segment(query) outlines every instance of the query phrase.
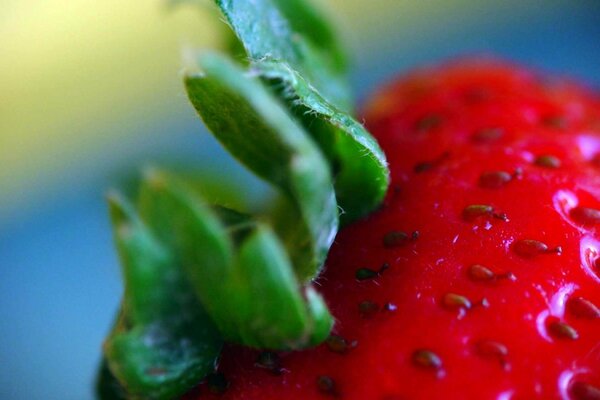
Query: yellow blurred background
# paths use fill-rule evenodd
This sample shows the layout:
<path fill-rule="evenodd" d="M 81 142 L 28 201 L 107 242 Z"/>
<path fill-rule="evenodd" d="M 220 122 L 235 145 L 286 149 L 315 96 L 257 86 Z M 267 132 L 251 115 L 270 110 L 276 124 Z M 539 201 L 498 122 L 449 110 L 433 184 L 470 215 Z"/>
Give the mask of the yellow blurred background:
<path fill-rule="evenodd" d="M 135 119 L 157 119 L 180 110 L 184 111 L 178 72 L 181 64 L 181 46 L 209 46 L 215 42 L 216 21 L 197 12 L 183 9 L 171 12 L 157 1 L 129 1 L 109 0 L 101 2 L 81 0 L 71 1 L 57 0 L 39 1 L 11 1 L 0 10 L 0 53 L 4 62 L 0 63 L 0 86 L 2 90 L 0 110 L 0 156 L 3 166 L 0 170 L 0 210 L 23 204 L 34 192 L 54 184 L 62 168 L 73 172 L 78 162 L 90 152 L 119 140 L 126 132 L 119 122 Z"/>

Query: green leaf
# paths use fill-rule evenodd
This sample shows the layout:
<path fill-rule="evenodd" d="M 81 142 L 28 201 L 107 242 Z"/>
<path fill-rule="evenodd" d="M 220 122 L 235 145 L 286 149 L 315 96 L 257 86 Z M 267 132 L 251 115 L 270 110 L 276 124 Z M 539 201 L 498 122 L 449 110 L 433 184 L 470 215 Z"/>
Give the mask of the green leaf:
<path fill-rule="evenodd" d="M 219 55 L 206 55 L 199 60 L 200 72 L 186 74 L 185 83 L 189 99 L 208 127 L 229 152 L 260 177 L 277 187 L 282 195 L 277 209 L 262 218 L 217 205 L 208 205 L 196 191 L 163 172 L 149 171 L 142 182 L 136 211 L 120 198 L 111 199 L 111 210 L 126 288 L 118 319 L 104 346 L 105 360 L 101 368 L 97 391 L 102 400 L 119 399 L 126 390 L 128 398 L 169 399 L 184 393 L 214 369 L 223 341 L 267 349 L 293 350 L 319 344 L 328 336 L 334 323 L 325 301 L 310 284 L 322 267 L 339 225 L 338 206 L 342 211 L 343 224 L 361 217 L 379 206 L 390 182 L 385 156 L 371 135 L 349 113 L 353 107 L 346 75 L 346 58 L 329 25 L 317 10 L 303 0 L 214 0 L 235 34 L 229 41 L 231 51 L 239 55 L 245 70 Z"/>
<path fill-rule="evenodd" d="M 235 318 L 220 318 L 220 315 L 232 316 L 236 313 L 237 296 L 228 296 L 222 294 L 229 291 L 228 286 L 231 282 L 232 268 L 234 257 L 234 245 L 227 233 L 226 228 L 205 203 L 172 178 L 161 172 L 154 170 L 146 174 L 140 191 L 139 206 L 140 213 L 145 222 L 158 234 L 160 238 L 175 254 L 196 294 L 225 337 L 230 332 L 236 332 L 239 328 Z"/>
<path fill-rule="evenodd" d="M 342 217 L 344 222 L 355 220 L 374 210 L 382 202 L 388 187 L 390 178 L 385 155 L 374 138 L 366 131 L 364 127 L 349 115 L 328 102 L 296 71 L 284 62 L 261 61 L 254 64 L 253 68 L 260 70 L 259 74 L 268 80 L 283 83 L 283 88 L 279 92 L 280 96 L 285 99 L 297 117 L 318 143 L 329 160 L 330 165 L 335 166 L 335 190 L 338 202 L 343 211 Z"/>
<path fill-rule="evenodd" d="M 322 301 L 321 297 L 307 299 L 307 304 L 301 293 L 299 284 L 294 274 L 292 266 L 286 253 L 278 238 L 267 225 L 259 224 L 241 246 L 236 264 L 236 274 L 239 282 L 244 284 L 237 291 L 248 290 L 249 300 L 240 333 L 245 344 L 260 348 L 281 349 L 297 349 L 317 344 L 326 339 L 333 325 L 333 320 L 326 306 L 321 309 L 314 309 L 313 303 Z M 315 293 L 309 287 L 305 289 Z"/>
<path fill-rule="evenodd" d="M 313 347 L 323 342 L 329 335 L 334 324 L 334 321 L 326 304 L 323 298 L 314 288 L 309 286 L 306 289 L 304 294 L 309 308 L 309 313 L 312 317 L 312 321 L 313 325 L 309 331 L 310 337 L 308 338 L 309 342 Z"/>
<path fill-rule="evenodd" d="M 309 345 L 313 336 L 324 339 L 331 328 L 332 320 L 326 308 L 314 314 L 311 305 L 305 303 L 300 286 L 284 247 L 269 227 L 242 214 L 222 207 L 210 208 L 182 183 L 165 174 L 154 171 L 144 180 L 140 196 L 140 208 L 142 217 L 153 230 L 160 230 L 161 238 L 177 256 L 203 305 L 228 341 L 255 347 L 275 349 L 297 349 Z M 313 333 L 315 325 L 323 326 L 327 332 Z"/>
<path fill-rule="evenodd" d="M 345 63 L 342 50 L 331 29 L 321 15 L 306 0 L 215 0 L 244 47 L 250 59 L 250 71 L 262 77 L 288 105 L 324 151 L 335 173 L 335 190 L 339 204 L 343 211 L 342 223 L 350 222 L 371 212 L 381 203 L 389 185 L 389 172 L 384 154 L 374 139 L 348 112 L 352 103 L 345 77 Z"/>
<path fill-rule="evenodd" d="M 99 400 L 127 400 L 127 393 L 119 381 L 115 377 L 109 369 L 105 358 L 103 359 L 98 369 L 98 373 L 96 383 L 96 398 Z"/>
<path fill-rule="evenodd" d="M 270 60 L 286 62 L 301 74 L 320 92 L 322 96 L 342 110 L 352 110 L 353 103 L 344 69 L 345 64 L 340 47 L 334 39 L 331 31 L 316 11 L 302 0 L 215 0 L 233 30 L 243 46 L 251 62 Z M 314 23 L 315 32 L 310 26 Z M 319 33 L 325 35 L 319 39 Z"/>
<path fill-rule="evenodd" d="M 105 355 L 109 369 L 125 388 L 129 397 L 149 399 L 171 399 L 183 393 L 214 369 L 222 346 L 221 336 L 197 299 L 182 270 L 170 252 L 158 242 L 125 201 L 113 195 L 110 199 L 111 213 L 115 230 L 115 239 L 122 264 L 125 283 L 125 293 L 118 319 L 104 346 Z"/>
<path fill-rule="evenodd" d="M 339 73 L 344 74 L 347 67 L 347 61 L 345 52 L 337 37 L 336 33 L 328 19 L 329 15 L 326 15 L 308 0 L 272 0 L 284 15 L 289 22 L 293 31 L 304 36 L 315 47 L 324 53 L 323 56 L 331 58 L 334 67 Z"/>
<path fill-rule="evenodd" d="M 337 208 L 330 170 L 322 154 L 307 134 L 289 115 L 282 106 L 257 78 L 245 75 L 243 71 L 222 57 L 210 54 L 203 57 L 199 63 L 204 73 L 188 74 L 185 79 L 188 95 L 192 103 L 211 131 L 232 154 L 259 176 L 279 187 L 292 201 L 298 216 L 298 224 L 292 229 L 302 232 L 306 240 L 286 243 L 298 275 L 302 281 L 312 279 L 322 265 L 331 245 L 338 226 Z"/>
<path fill-rule="evenodd" d="M 235 318 L 220 318 L 221 315 L 230 316 L 235 315 L 239 295 L 230 296 L 225 295 L 232 280 L 232 267 L 234 260 L 234 245 L 223 224 L 207 205 L 173 178 L 161 172 L 154 170 L 147 172 L 140 191 L 139 206 L 140 214 L 144 220 L 176 256 L 196 294 L 223 335 L 227 336 L 229 332 L 235 332 L 240 329 Z M 231 221 L 238 219 L 228 214 Z"/>

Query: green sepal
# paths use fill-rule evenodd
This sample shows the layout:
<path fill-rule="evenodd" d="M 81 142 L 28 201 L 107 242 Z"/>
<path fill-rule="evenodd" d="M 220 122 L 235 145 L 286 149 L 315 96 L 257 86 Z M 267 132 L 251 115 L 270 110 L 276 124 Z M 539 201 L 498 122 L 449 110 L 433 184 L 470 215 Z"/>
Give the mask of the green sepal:
<path fill-rule="evenodd" d="M 373 211 L 382 201 L 389 185 L 390 178 L 386 158 L 377 142 L 364 127 L 347 113 L 338 109 L 321 96 L 301 75 L 287 64 L 279 61 L 261 61 L 253 64 L 253 70 L 269 81 L 275 81 L 274 87 L 279 87 L 278 93 L 288 104 L 296 116 L 316 141 L 334 168 L 336 197 L 342 212 L 341 218 L 344 223 L 351 222 Z"/>
<path fill-rule="evenodd" d="M 316 346 L 326 340 L 330 333 L 333 327 L 335 322 L 323 297 L 311 286 L 307 286 L 305 289 L 304 296 L 309 307 L 308 311 L 311 316 L 311 321 L 313 325 L 310 330 L 310 334 L 308 341 L 311 346 Z"/>
<path fill-rule="evenodd" d="M 230 50 L 239 57 L 246 71 L 218 55 L 206 55 L 199 60 L 200 72 L 187 74 L 185 81 L 188 97 L 211 131 L 234 156 L 260 177 L 278 187 L 283 195 L 280 209 L 263 219 L 207 203 L 193 190 L 172 177 L 155 171 L 148 173 L 142 183 L 137 211 L 120 199 L 112 198 L 111 211 L 126 284 L 125 294 L 117 322 L 105 345 L 105 357 L 97 389 L 102 399 L 120 399 L 126 389 L 128 398 L 165 399 L 184 393 L 214 369 L 223 341 L 273 350 L 295 350 L 321 343 L 329 334 L 334 321 L 323 298 L 310 286 L 325 260 L 339 225 L 338 206 L 342 211 L 343 224 L 366 215 L 380 204 L 390 182 L 384 155 L 374 139 L 351 115 L 353 104 L 345 71 L 346 58 L 330 27 L 316 9 L 303 0 L 214 0 L 235 34 L 229 41 Z"/>
<path fill-rule="evenodd" d="M 304 36 L 314 46 L 324 53 L 322 56 L 329 57 L 335 70 L 342 75 L 346 73 L 348 63 L 346 53 L 328 19 L 331 15 L 325 15 L 323 11 L 319 9 L 309 0 L 272 0 L 289 22 L 293 31 Z"/>
<path fill-rule="evenodd" d="M 98 369 L 96 380 L 95 393 L 96 400 L 127 400 L 127 393 L 125 389 L 119 381 L 115 377 L 109 369 L 105 358 L 103 358 Z"/>
<path fill-rule="evenodd" d="M 203 73 L 188 73 L 184 79 L 189 98 L 209 129 L 230 152 L 256 174 L 280 188 L 291 200 L 298 215 L 298 223 L 290 228 L 297 232 L 304 230 L 304 240 L 290 240 L 285 243 L 288 248 L 298 276 L 302 282 L 312 279 L 322 265 L 338 229 L 338 213 L 330 169 L 321 152 L 302 127 L 293 120 L 280 102 L 267 90 L 259 79 L 247 75 L 240 69 L 223 57 L 213 54 L 207 54 L 198 61 Z"/>
<path fill-rule="evenodd" d="M 226 336 L 228 332 L 235 332 L 239 328 L 234 318 L 216 319 L 220 314 L 231 315 L 235 312 L 236 299 L 215 292 L 222 292 L 231 281 L 231 274 L 234 257 L 234 247 L 224 225 L 203 201 L 174 178 L 156 170 L 147 171 L 141 187 L 138 204 L 141 216 L 154 231 L 159 232 L 160 238 L 175 254 L 196 294 L 218 327 L 220 332 Z M 234 220 L 238 219 L 230 216 Z"/>
<path fill-rule="evenodd" d="M 223 343 L 221 336 L 197 299 L 183 272 L 170 251 L 162 245 L 136 215 L 134 209 L 124 200 L 114 195 L 109 198 L 111 214 L 115 231 L 115 239 L 122 265 L 125 284 L 125 293 L 117 321 L 104 346 L 104 352 L 109 369 L 124 387 L 129 398 L 139 398 L 155 400 L 171 399 L 186 392 L 193 385 L 214 369 Z"/>
<path fill-rule="evenodd" d="M 335 175 L 335 190 L 339 206 L 343 211 L 341 219 L 344 224 L 360 218 L 372 211 L 381 203 L 389 185 L 389 172 L 384 154 L 372 136 L 351 116 L 352 102 L 345 75 L 346 62 L 341 48 L 328 24 L 307 0 L 216 0 L 217 4 L 245 49 L 250 63 L 250 71 L 262 77 L 287 104 L 304 126 L 317 141 L 326 155 Z"/>
<path fill-rule="evenodd" d="M 144 219 L 154 229 L 161 229 L 161 240 L 169 245 L 178 258 L 203 305 L 227 341 L 254 347 L 285 350 L 302 348 L 314 344 L 313 337 L 323 340 L 331 329 L 332 319 L 326 307 L 313 312 L 314 304 L 321 299 L 307 298 L 308 304 L 302 294 L 302 288 L 297 279 L 285 249 L 275 234 L 268 226 L 238 212 L 221 207 L 209 207 L 180 181 L 165 174 L 155 171 L 148 174 L 142 185 L 139 208 Z M 320 332 L 312 332 L 315 326 L 323 327 Z"/>
<path fill-rule="evenodd" d="M 328 310 L 321 297 L 308 286 L 305 291 L 310 290 L 317 297 L 304 297 L 301 292 L 301 287 L 293 272 L 293 268 L 284 248 L 275 233 L 266 224 L 259 224 L 241 246 L 236 264 L 236 276 L 243 285 L 237 291 L 247 291 L 249 296 L 247 312 L 241 325 L 242 343 L 255 347 L 284 350 L 299 349 L 315 345 L 326 339 L 333 325 L 333 319 Z"/>
<path fill-rule="evenodd" d="M 327 100 L 346 112 L 352 110 L 353 101 L 345 72 L 345 59 L 342 51 L 333 34 L 317 11 L 302 0 L 214 0 L 245 49 L 251 63 L 263 60 L 285 61 L 305 77 Z M 315 24 L 313 33 L 311 24 Z M 319 38 L 321 32 L 324 36 Z"/>

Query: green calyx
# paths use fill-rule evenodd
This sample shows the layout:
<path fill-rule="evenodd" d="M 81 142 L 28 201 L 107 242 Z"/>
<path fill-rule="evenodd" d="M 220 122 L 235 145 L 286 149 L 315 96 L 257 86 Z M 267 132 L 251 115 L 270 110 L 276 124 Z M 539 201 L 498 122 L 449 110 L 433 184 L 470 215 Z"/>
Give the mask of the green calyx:
<path fill-rule="evenodd" d="M 114 194 L 109 200 L 116 244 L 121 261 L 126 290 L 116 322 L 104 345 L 104 359 L 98 383 L 98 396 L 103 399 L 172 399 L 186 392 L 214 370 L 224 342 L 274 350 L 295 350 L 317 345 L 327 338 L 334 322 L 326 304 L 311 284 L 321 269 L 341 221 L 345 224 L 369 213 L 380 204 L 390 182 L 385 158 L 374 139 L 349 113 L 353 106 L 344 73 L 346 61 L 333 33 L 319 13 L 302 0 L 215 0 L 245 51 L 247 63 L 244 68 L 222 55 L 208 53 L 198 58 L 197 66 L 187 73 L 184 80 L 189 99 L 211 132 L 233 156 L 258 176 L 277 188 L 282 197 L 277 211 L 260 217 L 208 203 L 180 178 L 156 170 L 145 173 L 134 205 Z"/>
<path fill-rule="evenodd" d="M 156 220 L 153 215 L 138 216 L 133 207 L 117 196 L 112 196 L 109 202 L 115 234 L 115 240 L 122 264 L 125 287 L 125 293 L 115 325 L 104 346 L 104 351 L 107 367 L 121 383 L 130 398 L 170 399 L 180 394 L 183 387 L 189 387 L 201 379 L 213 369 L 223 342 L 221 335 L 195 294 L 184 267 L 183 261 L 177 252 L 159 240 L 163 228 L 156 229 Z"/>

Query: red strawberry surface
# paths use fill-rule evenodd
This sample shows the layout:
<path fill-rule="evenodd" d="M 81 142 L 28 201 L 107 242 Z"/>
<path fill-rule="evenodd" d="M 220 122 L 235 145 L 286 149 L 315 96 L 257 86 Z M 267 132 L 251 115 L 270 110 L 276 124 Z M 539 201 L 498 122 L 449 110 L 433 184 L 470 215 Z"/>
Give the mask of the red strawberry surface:
<path fill-rule="evenodd" d="M 565 80 L 543 78 L 529 70 L 503 62 L 475 59 L 417 71 L 386 87 L 366 107 L 366 123 L 385 151 L 390 164 L 392 184 L 382 208 L 364 220 L 342 230 L 317 283 L 337 320 L 331 340 L 314 349 L 299 352 L 272 354 L 234 346 L 225 349 L 217 374 L 196 389 L 188 399 L 315 399 L 324 398 L 389 400 L 396 399 L 600 399 L 600 99 L 588 90 Z"/>

